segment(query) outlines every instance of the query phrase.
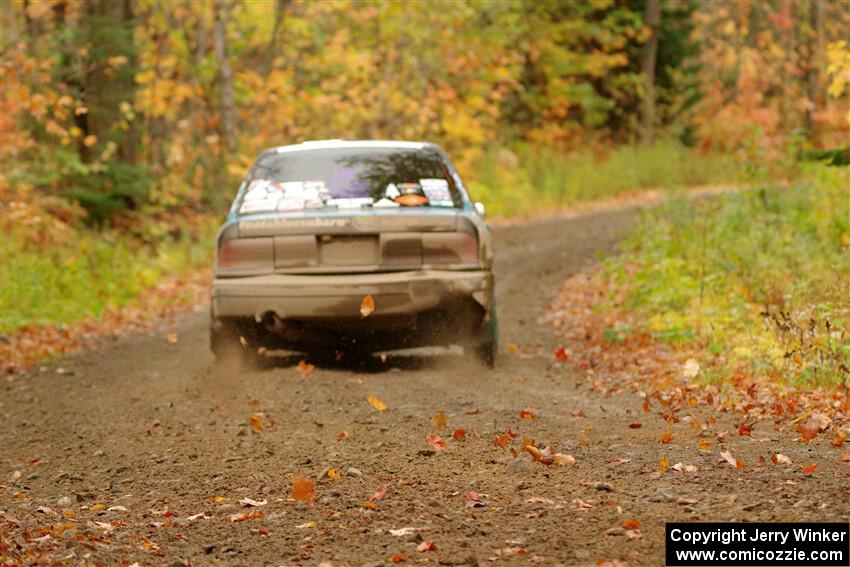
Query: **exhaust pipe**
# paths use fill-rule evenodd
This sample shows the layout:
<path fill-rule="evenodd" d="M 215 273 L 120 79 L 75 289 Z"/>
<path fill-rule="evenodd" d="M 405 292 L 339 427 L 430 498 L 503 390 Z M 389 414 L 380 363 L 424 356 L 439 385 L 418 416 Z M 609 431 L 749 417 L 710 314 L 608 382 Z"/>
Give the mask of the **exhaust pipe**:
<path fill-rule="evenodd" d="M 283 331 L 284 327 L 284 322 L 276 313 L 272 312 L 268 312 L 263 315 L 261 322 L 267 331 L 273 333 L 279 333 Z"/>

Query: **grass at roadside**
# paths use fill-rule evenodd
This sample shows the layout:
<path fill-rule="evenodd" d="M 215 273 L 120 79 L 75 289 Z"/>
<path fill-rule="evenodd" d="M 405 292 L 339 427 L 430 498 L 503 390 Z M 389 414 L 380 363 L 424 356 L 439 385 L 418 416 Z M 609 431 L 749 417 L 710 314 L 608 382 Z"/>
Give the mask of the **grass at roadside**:
<path fill-rule="evenodd" d="M 104 231 L 85 228 L 66 228 L 53 234 L 32 229 L 25 224 L 5 223 L 0 246 L 2 281 L 0 288 L 0 333 L 8 333 L 25 326 L 65 324 L 101 314 L 107 310 L 125 306 L 161 281 L 209 267 L 212 260 L 213 241 L 218 219 L 201 216 L 181 224 L 182 234 L 175 237 L 164 233 L 158 236 L 134 237 L 115 230 Z"/>
<path fill-rule="evenodd" d="M 686 187 L 737 182 L 744 176 L 744 168 L 732 156 L 705 154 L 671 143 L 659 143 L 652 147 L 623 146 L 612 150 L 608 156 L 602 157 L 589 152 L 564 156 L 550 149 L 522 147 L 515 153 L 495 149 L 486 154 L 475 169 L 475 176 L 468 181 L 473 198 L 484 202 L 492 218 L 506 218 L 560 209 L 579 203 L 614 197 L 647 189 Z"/>
<path fill-rule="evenodd" d="M 850 220 L 847 213 L 850 200 L 850 169 L 813 166 L 805 168 L 800 180 L 787 188 L 768 186 L 694 202 L 680 199 L 649 213 L 637 232 L 625 244 L 623 255 L 607 260 L 604 270 L 608 279 L 623 292 L 618 306 L 631 313 L 630 324 L 608 328 L 605 338 L 612 343 L 641 332 L 661 341 L 694 350 L 707 370 L 699 375 L 709 381 L 726 378 L 731 367 L 756 375 L 768 376 L 792 385 L 821 386 L 850 384 Z"/>

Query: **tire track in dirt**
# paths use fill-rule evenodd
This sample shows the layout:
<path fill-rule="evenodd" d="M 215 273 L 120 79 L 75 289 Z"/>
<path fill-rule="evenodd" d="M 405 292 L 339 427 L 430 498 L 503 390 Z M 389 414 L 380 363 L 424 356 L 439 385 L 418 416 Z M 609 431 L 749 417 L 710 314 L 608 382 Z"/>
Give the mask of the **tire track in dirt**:
<path fill-rule="evenodd" d="M 660 418 L 641 415 L 639 398 L 627 395 L 605 398 L 576 387 L 574 378 L 551 359 L 556 339 L 540 320 L 562 281 L 602 253 L 610 251 L 635 220 L 635 211 L 621 209 L 568 219 L 551 219 L 496 229 L 498 303 L 503 347 L 495 371 L 487 371 L 454 351 L 434 356 L 396 356 L 363 364 L 321 364 L 304 379 L 294 370 L 299 356 L 278 360 L 273 367 L 248 373 L 214 365 L 207 348 L 207 315 L 189 314 L 177 325 L 178 343 L 168 344 L 163 333 L 122 339 L 28 377 L 10 377 L 0 388 L 0 510 L 19 523 L 3 521 L 0 541 L 39 546 L 49 556 L 75 562 L 214 565 L 307 564 L 381 565 L 398 555 L 413 563 L 437 559 L 441 564 L 526 563 L 538 557 L 548 564 L 593 564 L 602 557 L 649 565 L 662 564 L 664 520 L 845 520 L 850 514 L 845 472 L 836 461 L 821 466 L 817 475 L 802 475 L 797 469 L 766 466 L 740 471 L 719 462 L 718 453 L 702 454 L 682 424 L 671 444 L 660 446 L 658 436 L 666 427 Z M 750 464 L 772 449 L 801 463 L 828 451 L 818 445 L 796 443 L 784 432 L 773 431 L 756 438 L 729 439 L 727 448 Z M 576 456 L 576 465 L 546 468 L 493 446 L 493 437 L 507 428 Z M 301 475 L 318 478 L 330 468 L 345 473 L 342 479 L 320 478 L 315 505 L 287 500 L 291 479 Z M 445 451 L 432 455 L 424 437 L 436 429 L 430 418 L 440 410 L 448 416 Z M 262 501 L 263 518 L 230 523 L 244 497 Z M 660 456 L 698 466 L 699 473 L 656 475 Z M 24 528 L 51 527 L 50 537 L 36 544 L 24 543 Z M 630 540 L 619 527 L 627 518 L 640 520 L 642 537 Z M 263 413 L 264 432 L 248 427 L 249 415 Z M 365 400 L 371 393 L 390 407 L 378 413 Z M 483 506 L 467 507 L 464 495 L 476 491 Z M 519 419 L 517 412 L 532 407 L 537 419 Z M 454 428 L 466 429 L 464 441 L 449 439 Z M 435 541 L 434 551 L 416 551 L 421 541 Z M 416 528 L 412 533 L 394 537 L 389 529 Z M 505 353 L 506 343 L 517 344 L 521 353 Z M 75 524 L 60 535 L 56 524 Z M 632 421 L 644 421 L 642 429 L 628 429 Z M 188 520 L 202 511 L 209 519 Z M 520 355 L 526 346 L 538 354 Z M 58 514 L 73 511 L 73 520 Z"/>

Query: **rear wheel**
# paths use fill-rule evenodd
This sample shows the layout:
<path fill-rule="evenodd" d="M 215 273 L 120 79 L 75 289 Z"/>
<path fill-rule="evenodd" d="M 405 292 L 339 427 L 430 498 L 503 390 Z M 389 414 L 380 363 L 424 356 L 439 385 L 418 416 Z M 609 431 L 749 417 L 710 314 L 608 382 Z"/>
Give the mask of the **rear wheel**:
<path fill-rule="evenodd" d="M 497 349 L 496 343 L 490 342 L 488 343 L 481 344 L 476 347 L 476 356 L 480 362 L 490 369 L 494 369 Z"/>
<path fill-rule="evenodd" d="M 498 325 L 495 302 L 495 297 L 491 301 L 491 307 L 488 319 L 480 333 L 478 343 L 475 347 L 475 353 L 478 360 L 484 364 L 487 368 L 492 369 L 495 367 L 495 361 L 498 348 Z"/>

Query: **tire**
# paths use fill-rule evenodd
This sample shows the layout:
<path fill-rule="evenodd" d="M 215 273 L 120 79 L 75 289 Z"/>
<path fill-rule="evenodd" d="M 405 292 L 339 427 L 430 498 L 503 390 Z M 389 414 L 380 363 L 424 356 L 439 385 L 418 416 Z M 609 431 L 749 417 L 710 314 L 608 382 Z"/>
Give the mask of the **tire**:
<path fill-rule="evenodd" d="M 489 319 L 480 333 L 478 343 L 475 347 L 475 354 L 479 361 L 489 369 L 494 369 L 495 365 L 496 355 L 498 351 L 498 322 L 496 313 L 495 297 L 491 301 L 491 307 L 488 319 Z"/>
<path fill-rule="evenodd" d="M 210 348 L 218 365 L 235 362 L 243 369 L 255 369 L 261 366 L 264 357 L 257 352 L 257 347 L 251 339 L 240 327 L 236 321 L 211 317 L 210 328 Z M 243 344 L 244 340 L 249 344 Z"/>
<path fill-rule="evenodd" d="M 497 346 L 496 343 L 490 342 L 488 343 L 481 344 L 476 347 L 476 356 L 481 363 L 491 370 L 495 368 L 495 362 L 497 350 Z"/>

